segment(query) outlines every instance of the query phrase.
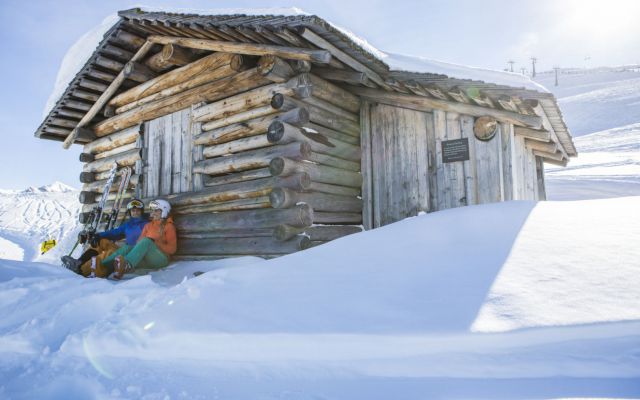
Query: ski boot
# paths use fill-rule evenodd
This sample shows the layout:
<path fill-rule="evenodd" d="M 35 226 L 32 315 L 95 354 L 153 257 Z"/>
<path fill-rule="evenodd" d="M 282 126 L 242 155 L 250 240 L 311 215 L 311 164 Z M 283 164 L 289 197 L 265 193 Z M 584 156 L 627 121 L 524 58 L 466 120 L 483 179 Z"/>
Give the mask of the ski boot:
<path fill-rule="evenodd" d="M 77 274 L 80 274 L 80 271 L 81 261 L 72 257 L 68 255 L 66 255 L 60 258 L 64 267 Z"/>
<path fill-rule="evenodd" d="M 124 275 L 126 273 L 132 272 L 134 269 L 125 258 L 124 256 L 120 255 L 115 258 L 114 263 L 114 270 L 113 279 L 120 280 Z"/>

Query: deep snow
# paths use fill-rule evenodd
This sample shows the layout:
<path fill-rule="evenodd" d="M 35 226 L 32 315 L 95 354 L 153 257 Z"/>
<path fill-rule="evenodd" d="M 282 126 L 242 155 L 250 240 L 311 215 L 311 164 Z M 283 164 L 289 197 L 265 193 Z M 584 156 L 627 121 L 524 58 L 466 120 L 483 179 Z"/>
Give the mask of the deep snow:
<path fill-rule="evenodd" d="M 316 248 L 269 261 L 248 257 L 217 262 L 179 262 L 166 270 L 119 283 L 97 279 L 83 279 L 66 270 L 47 264 L 0 261 L 0 370 L 2 374 L 0 393 L 9 398 L 276 398 L 299 399 L 336 398 L 504 398 L 619 397 L 640 396 L 640 229 L 640 197 L 574 202 L 514 202 L 467 207 L 415 217 L 375 230 L 353 235 Z M 209 271 L 193 279 L 193 270 Z"/>

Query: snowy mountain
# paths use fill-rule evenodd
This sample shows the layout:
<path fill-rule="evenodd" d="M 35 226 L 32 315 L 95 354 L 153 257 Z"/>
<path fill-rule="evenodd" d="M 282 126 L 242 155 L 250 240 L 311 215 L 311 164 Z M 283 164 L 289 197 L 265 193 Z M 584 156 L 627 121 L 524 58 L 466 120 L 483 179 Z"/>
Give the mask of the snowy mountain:
<path fill-rule="evenodd" d="M 0 192 L 0 258 L 17 260 L 50 262 L 57 263 L 61 255 L 65 254 L 72 248 L 79 230 L 77 223 L 80 206 L 78 199 L 79 191 L 59 182 L 37 188 L 31 187 L 21 191 L 10 191 Z M 58 240 L 58 245 L 47 253 L 41 256 L 39 252 L 39 244 L 49 237 Z"/>

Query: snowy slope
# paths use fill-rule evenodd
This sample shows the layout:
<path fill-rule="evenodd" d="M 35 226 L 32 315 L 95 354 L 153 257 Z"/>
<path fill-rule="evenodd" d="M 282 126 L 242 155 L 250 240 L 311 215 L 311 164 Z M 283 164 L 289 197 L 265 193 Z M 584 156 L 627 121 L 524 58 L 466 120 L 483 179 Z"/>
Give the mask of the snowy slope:
<path fill-rule="evenodd" d="M 640 123 L 630 125 L 582 136 L 575 139 L 575 144 L 580 156 L 572 160 L 565 168 L 547 166 L 545 177 L 549 198 L 557 200 L 571 200 L 591 198 L 601 198 L 640 195 Z"/>
<path fill-rule="evenodd" d="M 640 122 L 640 68 L 633 70 L 623 70 L 612 68 L 601 68 L 585 70 L 573 70 L 569 73 L 559 75 L 559 86 L 554 86 L 554 77 L 552 73 L 542 74 L 536 77 L 536 81 L 550 90 L 557 98 L 569 129 L 574 137 L 628 125 Z"/>
<path fill-rule="evenodd" d="M 0 193 L 0 258 L 5 258 L 17 260 L 34 261 L 57 262 L 61 255 L 69 251 L 73 246 L 78 230 L 77 223 L 80 206 L 78 199 L 79 191 L 59 182 L 37 188 L 32 186 L 22 191 L 7 191 Z M 56 238 L 58 245 L 43 256 L 39 254 L 39 244 L 49 237 Z"/>
<path fill-rule="evenodd" d="M 266 262 L 252 257 L 216 262 L 181 262 L 164 271 L 120 283 L 84 279 L 48 264 L 0 261 L 0 397 L 14 398 L 343 399 L 505 398 L 640 397 L 640 232 L 640 197 L 576 202 L 513 202 L 461 208 L 412 218 L 376 230 L 353 235 L 310 250 Z M 210 271 L 196 278 L 185 280 L 194 270 Z"/>
<path fill-rule="evenodd" d="M 555 94 L 559 101 L 566 122 L 573 135 L 578 157 L 572 158 L 567 167 L 563 168 L 546 165 L 546 181 L 548 200 L 571 200 L 640 195 L 640 69 L 618 68 L 606 68 L 580 70 L 578 69 L 566 70 L 559 76 L 559 85 L 554 87 L 554 77 L 552 73 L 544 73 L 537 76 L 536 81 L 543 84 Z"/>

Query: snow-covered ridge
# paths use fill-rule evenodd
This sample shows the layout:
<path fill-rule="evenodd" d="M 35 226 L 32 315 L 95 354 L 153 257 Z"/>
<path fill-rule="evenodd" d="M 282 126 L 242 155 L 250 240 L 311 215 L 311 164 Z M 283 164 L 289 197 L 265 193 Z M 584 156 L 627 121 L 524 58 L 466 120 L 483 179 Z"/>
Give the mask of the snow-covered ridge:
<path fill-rule="evenodd" d="M 39 187 L 35 187 L 31 186 L 21 192 L 26 193 L 49 192 L 57 192 L 61 193 L 78 191 L 77 189 L 58 181 L 57 181 L 52 184 L 47 185 Z"/>

